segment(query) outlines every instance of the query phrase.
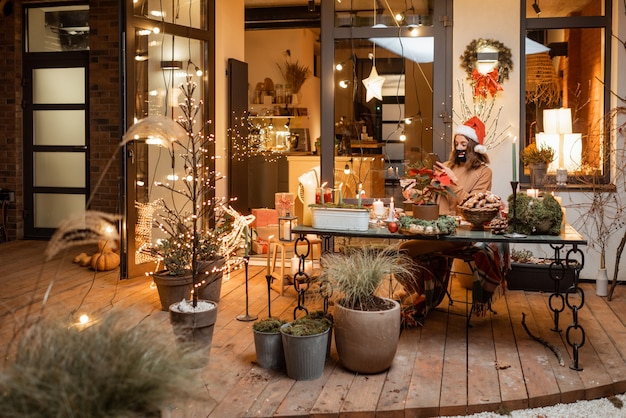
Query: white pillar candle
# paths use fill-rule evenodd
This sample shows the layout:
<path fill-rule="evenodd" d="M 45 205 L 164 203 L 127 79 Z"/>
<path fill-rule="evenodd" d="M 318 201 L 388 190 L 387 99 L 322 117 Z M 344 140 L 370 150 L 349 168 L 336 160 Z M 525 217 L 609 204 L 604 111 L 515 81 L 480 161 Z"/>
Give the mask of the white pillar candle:
<path fill-rule="evenodd" d="M 382 216 L 384 213 L 384 204 L 381 200 L 377 200 L 373 202 L 373 210 L 375 215 L 378 216 Z"/>
<path fill-rule="evenodd" d="M 288 221 L 284 221 L 283 226 L 283 238 L 286 240 L 291 240 L 291 223 Z"/>
<path fill-rule="evenodd" d="M 395 219 L 395 209 L 394 200 L 392 196 L 390 199 L 389 209 L 388 218 L 389 221 L 394 221 Z"/>
<path fill-rule="evenodd" d="M 526 192 L 527 195 L 531 197 L 538 198 L 538 194 L 539 190 L 537 189 L 527 189 Z"/>
<path fill-rule="evenodd" d="M 294 255 L 291 259 L 291 263 L 290 270 L 291 276 L 294 277 L 298 271 L 299 267 L 299 259 L 298 257 Z"/>

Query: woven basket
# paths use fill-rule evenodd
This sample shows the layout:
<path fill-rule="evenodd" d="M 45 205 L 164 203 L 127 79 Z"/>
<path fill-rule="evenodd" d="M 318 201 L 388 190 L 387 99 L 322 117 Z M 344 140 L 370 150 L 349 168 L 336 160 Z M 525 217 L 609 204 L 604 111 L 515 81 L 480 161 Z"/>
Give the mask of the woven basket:
<path fill-rule="evenodd" d="M 497 215 L 499 211 L 499 207 L 479 208 L 466 208 L 461 206 L 457 206 L 458 211 L 463 218 L 463 219 L 472 224 L 472 230 L 483 230 L 483 224 L 490 221 Z"/>

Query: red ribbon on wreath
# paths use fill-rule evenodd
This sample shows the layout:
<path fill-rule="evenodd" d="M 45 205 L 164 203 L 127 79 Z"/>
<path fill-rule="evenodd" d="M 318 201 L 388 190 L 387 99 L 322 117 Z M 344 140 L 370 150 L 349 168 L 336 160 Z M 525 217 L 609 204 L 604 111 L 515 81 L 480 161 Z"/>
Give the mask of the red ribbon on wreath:
<path fill-rule="evenodd" d="M 474 69 L 472 72 L 472 78 L 474 86 L 474 96 L 481 96 L 486 98 L 488 91 L 493 98 L 498 91 L 503 91 L 502 87 L 498 81 L 498 69 L 494 68 L 493 70 L 486 74 L 481 74 L 478 70 Z"/>

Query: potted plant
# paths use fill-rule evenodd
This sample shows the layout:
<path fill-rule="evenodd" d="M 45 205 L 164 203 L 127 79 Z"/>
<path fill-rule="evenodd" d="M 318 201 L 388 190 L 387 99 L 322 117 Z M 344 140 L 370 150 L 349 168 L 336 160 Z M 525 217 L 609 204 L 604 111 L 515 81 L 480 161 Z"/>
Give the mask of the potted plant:
<path fill-rule="evenodd" d="M 334 322 L 335 342 L 340 361 L 347 369 L 361 373 L 379 373 L 389 368 L 394 358 L 400 333 L 401 316 L 400 305 L 397 301 L 376 295 L 381 285 L 392 277 L 401 281 L 403 276 L 411 276 L 412 260 L 393 246 L 382 249 L 364 247 L 355 249 L 343 254 L 336 253 L 324 255 L 322 259 L 322 272 L 318 280 L 331 289 L 334 306 Z"/>
<path fill-rule="evenodd" d="M 529 167 L 531 174 L 531 183 L 533 188 L 541 188 L 544 184 L 548 165 L 554 160 L 555 154 L 555 150 L 547 145 L 543 145 L 537 147 L 536 143 L 532 143 L 525 147 L 521 154 L 522 162 Z"/>
<path fill-rule="evenodd" d="M 284 354 L 280 329 L 282 325 L 286 324 L 285 320 L 269 317 L 255 322 L 252 327 L 253 330 L 257 364 L 262 368 L 281 369 L 285 367 L 285 363 Z"/>
<path fill-rule="evenodd" d="M 446 172 L 440 172 L 433 169 L 432 162 L 426 161 L 418 161 L 408 167 L 405 177 L 401 180 L 402 192 L 405 202 L 412 204 L 413 216 L 417 218 L 429 220 L 436 220 L 439 215 L 439 208 L 436 202 L 438 196 L 454 193 L 450 187 L 451 181 Z"/>
<path fill-rule="evenodd" d="M 163 117 L 149 117 L 141 120 L 130 128 L 125 137 L 130 138 L 142 136 L 167 147 L 172 158 L 171 168 L 173 181 L 167 183 L 157 182 L 155 186 L 163 188 L 174 198 L 168 204 L 162 199 L 158 201 L 159 210 L 154 222 L 166 237 L 152 248 L 166 266 L 166 270 L 157 275 L 157 288 L 169 281 L 183 282 L 186 287 L 182 297 L 178 295 L 177 300 L 164 298 L 175 333 L 180 340 L 192 340 L 200 349 L 210 350 L 214 324 L 217 316 L 217 301 L 199 299 L 199 289 L 211 281 L 221 282 L 223 268 L 227 260 L 239 246 L 244 234 L 240 233 L 243 227 L 238 214 L 224 203 L 224 199 L 215 196 L 215 183 L 220 177 L 218 173 L 209 169 L 209 159 L 205 154 L 212 148 L 213 136 L 206 133 L 208 124 L 202 124 L 198 130 L 193 129 L 202 106 L 195 104 L 194 94 L 197 84 L 187 75 L 186 82 L 179 85 L 185 100 L 179 104 L 181 115 L 175 120 Z"/>
<path fill-rule="evenodd" d="M 558 289 L 559 292 L 566 292 L 571 285 L 573 285 L 574 277 L 572 268 L 566 268 L 565 264 L 560 263 L 554 263 L 555 259 L 535 257 L 532 251 L 525 249 L 511 251 L 511 268 L 507 274 L 507 288 L 511 290 L 554 292 Z"/>
<path fill-rule="evenodd" d="M 138 321 L 135 316 L 125 310 L 106 314 L 102 319 L 84 324 L 68 324 L 67 320 L 43 319 L 35 322 L 26 330 L 15 351 L 16 355 L 4 366 L 0 383 L 0 408 L 4 417 L 69 417 L 73 416 L 90 417 L 160 417 L 172 402 L 196 398 L 202 389 L 198 373 L 189 373 L 196 364 L 199 355 L 192 351 L 184 350 L 170 339 L 162 338 L 161 325 L 147 321 Z"/>
<path fill-rule="evenodd" d="M 295 95 L 299 93 L 302 86 L 310 74 L 309 68 L 300 64 L 297 59 L 294 63 L 291 60 L 291 54 L 289 49 L 286 52 L 288 58 L 282 65 L 278 63 L 277 64 L 283 78 L 288 85 L 291 86 L 292 92 Z"/>
<path fill-rule="evenodd" d="M 327 355 L 330 333 L 333 324 L 330 318 L 323 315 L 311 314 L 282 325 L 280 329 L 284 352 L 287 375 L 291 378 L 297 380 L 313 380 L 319 378 L 323 373 L 325 362 Z"/>
<path fill-rule="evenodd" d="M 516 231 L 528 235 L 537 235 L 541 234 L 552 235 L 560 235 L 563 213 L 560 205 L 557 201 L 551 194 L 546 194 L 541 198 L 537 198 L 522 194 L 517 194 L 515 202 L 515 209 L 516 219 L 515 223 Z M 510 195 L 508 199 L 509 208 L 513 207 L 513 195 Z M 513 231 L 513 224 L 508 226 L 509 233 Z"/>

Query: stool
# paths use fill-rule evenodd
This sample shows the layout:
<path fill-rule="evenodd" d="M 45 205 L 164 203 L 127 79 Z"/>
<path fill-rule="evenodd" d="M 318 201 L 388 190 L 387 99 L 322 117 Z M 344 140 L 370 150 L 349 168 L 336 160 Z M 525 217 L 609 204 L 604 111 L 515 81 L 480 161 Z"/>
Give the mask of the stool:
<path fill-rule="evenodd" d="M 296 241 L 282 241 L 272 238 L 268 250 L 268 270 L 271 277 L 271 288 L 275 290 L 282 296 L 286 287 L 290 286 L 293 282 L 290 272 L 285 273 L 285 266 L 287 251 L 287 246 L 294 246 Z M 321 256 L 321 240 L 318 238 L 308 238 L 310 245 L 308 259 L 312 261 L 317 260 L 319 261 Z M 280 252 L 280 266 L 276 265 L 279 252 Z M 303 247 L 301 252 L 305 252 L 305 242 L 298 246 Z"/>

